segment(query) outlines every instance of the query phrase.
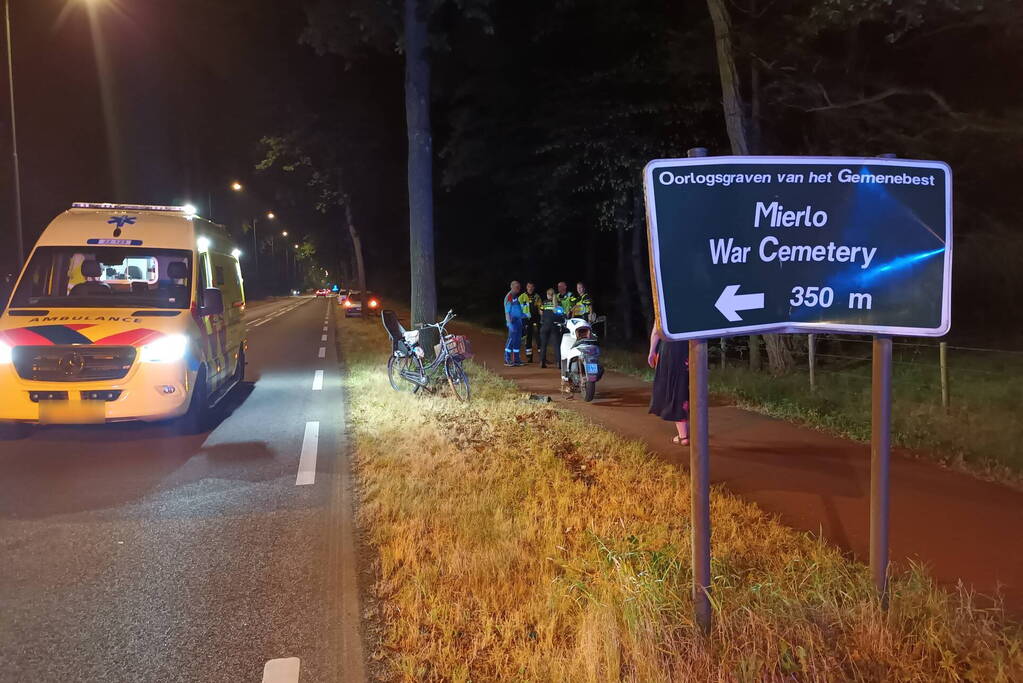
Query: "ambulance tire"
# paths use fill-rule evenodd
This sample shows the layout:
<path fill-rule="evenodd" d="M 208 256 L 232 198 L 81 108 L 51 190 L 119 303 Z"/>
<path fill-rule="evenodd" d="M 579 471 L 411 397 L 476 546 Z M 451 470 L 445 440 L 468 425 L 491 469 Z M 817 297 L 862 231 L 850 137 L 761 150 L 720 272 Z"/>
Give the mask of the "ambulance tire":
<path fill-rule="evenodd" d="M 201 368 L 197 375 L 195 384 L 187 412 L 178 420 L 178 428 L 184 435 L 197 435 L 206 431 L 210 418 L 209 394 L 206 381 L 205 368 Z"/>
<path fill-rule="evenodd" d="M 234 375 L 234 380 L 233 384 L 236 386 L 240 386 L 244 380 L 246 367 L 245 360 L 245 351 L 240 348 L 236 368 Z"/>

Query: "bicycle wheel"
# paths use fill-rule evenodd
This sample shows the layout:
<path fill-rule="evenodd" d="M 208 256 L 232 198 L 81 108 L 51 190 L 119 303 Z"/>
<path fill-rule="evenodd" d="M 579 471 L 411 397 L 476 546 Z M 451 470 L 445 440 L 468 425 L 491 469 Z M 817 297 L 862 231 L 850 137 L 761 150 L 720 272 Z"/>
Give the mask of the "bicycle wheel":
<path fill-rule="evenodd" d="M 471 395 L 471 390 L 468 378 L 460 361 L 453 358 L 448 358 L 445 363 L 445 372 L 450 385 L 457 398 L 464 402 L 469 402 Z"/>
<path fill-rule="evenodd" d="M 406 356 L 391 356 L 388 361 L 388 376 L 390 384 L 395 391 L 416 393 L 421 387 L 403 375 L 423 376 L 424 372 L 422 360 L 414 354 Z"/>

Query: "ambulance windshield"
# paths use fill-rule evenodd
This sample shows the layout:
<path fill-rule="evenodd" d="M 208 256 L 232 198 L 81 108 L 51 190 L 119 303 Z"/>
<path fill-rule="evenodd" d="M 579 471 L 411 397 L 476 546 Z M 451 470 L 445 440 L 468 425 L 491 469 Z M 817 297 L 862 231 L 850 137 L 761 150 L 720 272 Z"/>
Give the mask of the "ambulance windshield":
<path fill-rule="evenodd" d="M 190 251 L 180 250 L 98 246 L 94 247 L 40 247 L 35 251 L 12 300 L 11 307 L 138 308 L 161 308 L 184 309 L 189 307 L 191 297 L 192 257 Z"/>

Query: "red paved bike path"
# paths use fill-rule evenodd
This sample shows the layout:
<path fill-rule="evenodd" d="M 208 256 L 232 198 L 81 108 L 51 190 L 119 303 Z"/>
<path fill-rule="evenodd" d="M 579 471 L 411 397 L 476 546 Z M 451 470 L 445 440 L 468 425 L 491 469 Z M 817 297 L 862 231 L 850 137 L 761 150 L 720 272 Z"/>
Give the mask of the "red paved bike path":
<path fill-rule="evenodd" d="M 866 562 L 869 536 L 870 447 L 727 405 L 711 405 L 710 416 L 711 479 L 774 514 L 791 527 L 818 533 Z M 925 563 L 939 582 L 952 586 L 961 578 L 983 595 L 994 595 L 1000 585 L 1007 609 L 1023 614 L 1023 492 L 910 458 L 896 451 L 891 462 L 891 559 L 898 564 L 909 558 Z M 590 405 L 579 399 L 568 400 L 560 393 L 557 369 L 540 369 L 537 364 L 516 368 L 503 367 L 503 337 L 475 329 L 461 331 L 471 337 L 477 362 L 515 382 L 526 392 L 544 394 L 619 434 L 645 442 L 651 451 L 682 467 L 688 467 L 688 450 L 670 443 L 675 427 L 647 413 L 651 384 L 621 373 L 606 372 Z"/>

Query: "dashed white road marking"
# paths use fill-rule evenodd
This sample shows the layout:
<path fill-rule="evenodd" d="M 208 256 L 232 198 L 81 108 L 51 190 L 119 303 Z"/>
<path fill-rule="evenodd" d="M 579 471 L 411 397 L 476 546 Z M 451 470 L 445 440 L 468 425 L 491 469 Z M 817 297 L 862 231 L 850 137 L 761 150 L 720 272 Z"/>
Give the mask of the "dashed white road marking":
<path fill-rule="evenodd" d="M 300 455 L 299 466 L 296 481 L 296 486 L 315 484 L 316 464 L 318 447 L 319 421 L 306 422 L 304 437 Z"/>
<path fill-rule="evenodd" d="M 285 306 L 269 314 L 250 323 L 246 325 L 251 328 L 258 327 L 293 310 L 307 301 L 298 301 L 300 302 Z"/>
<path fill-rule="evenodd" d="M 323 389 L 324 371 L 322 370 L 316 370 L 314 376 L 312 388 L 313 391 L 319 391 Z"/>
<path fill-rule="evenodd" d="M 323 328 L 323 332 L 328 332 L 328 326 L 325 325 Z"/>
<path fill-rule="evenodd" d="M 300 659 L 296 657 L 273 659 L 267 661 L 264 668 L 262 683 L 296 683 L 299 681 Z"/>
<path fill-rule="evenodd" d="M 327 334 L 323 334 L 322 336 L 321 334 L 321 342 L 326 342 L 327 340 Z"/>
<path fill-rule="evenodd" d="M 326 347 L 319 347 L 318 357 L 322 359 L 325 358 L 326 354 Z"/>

